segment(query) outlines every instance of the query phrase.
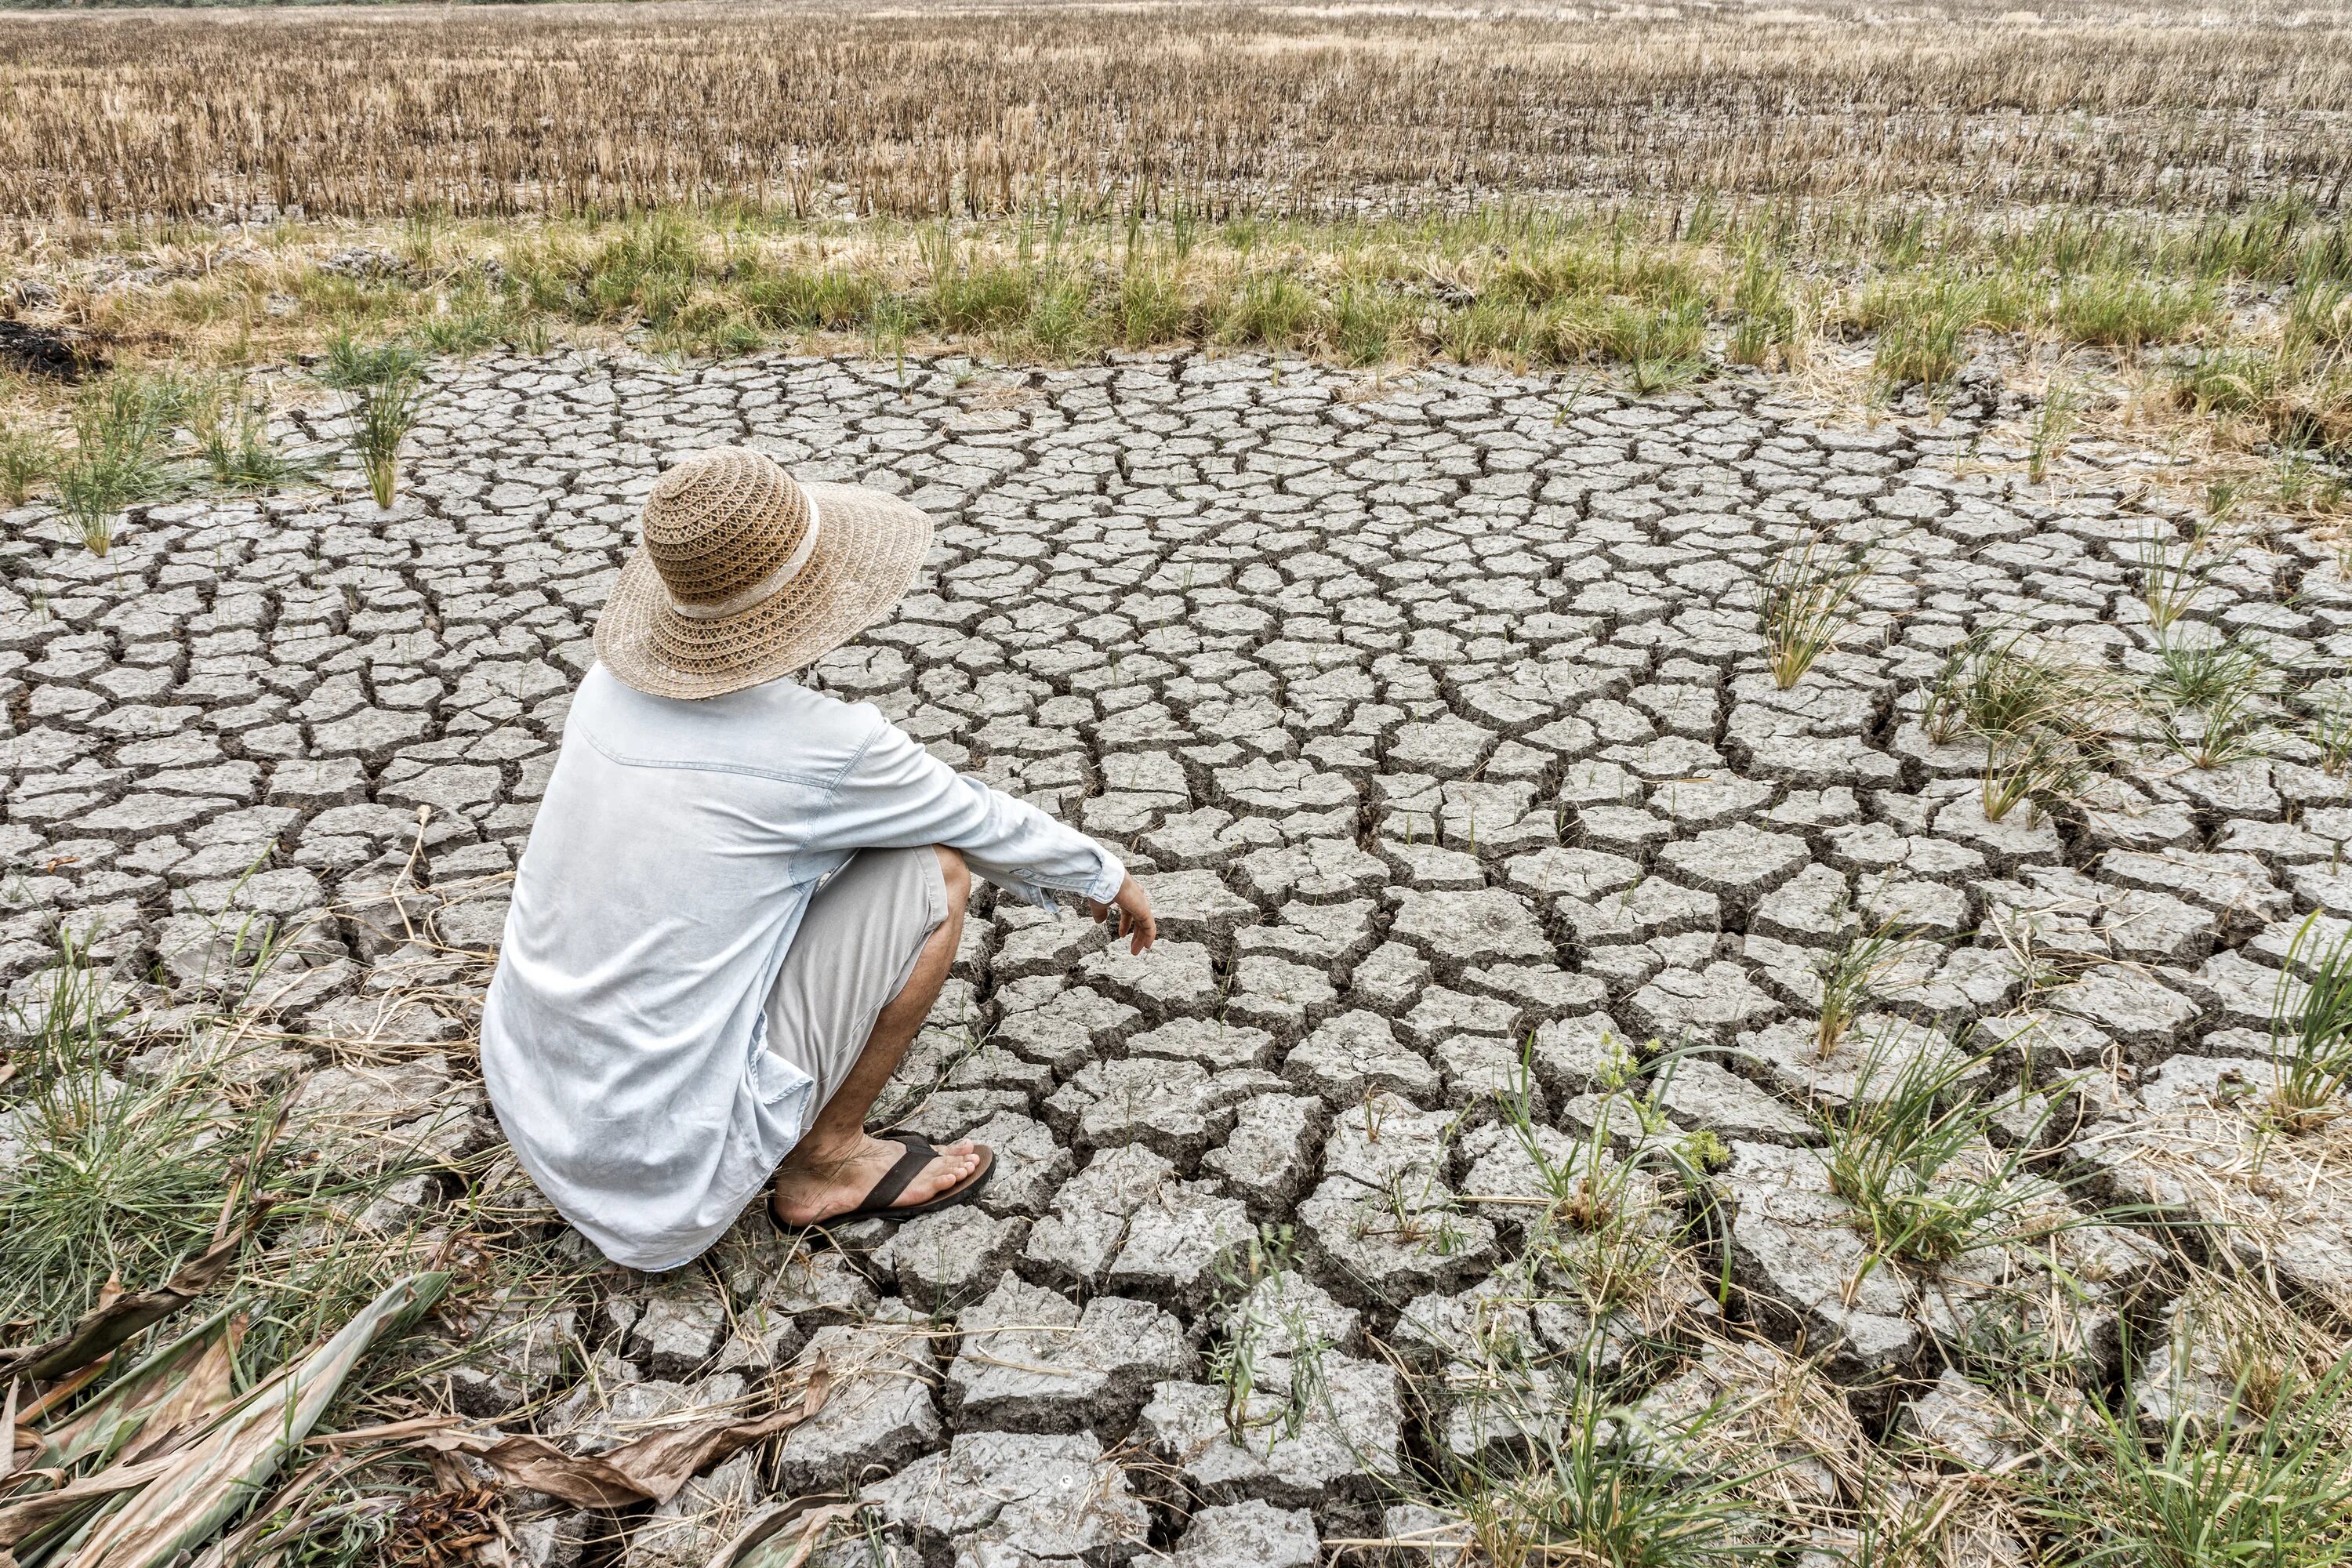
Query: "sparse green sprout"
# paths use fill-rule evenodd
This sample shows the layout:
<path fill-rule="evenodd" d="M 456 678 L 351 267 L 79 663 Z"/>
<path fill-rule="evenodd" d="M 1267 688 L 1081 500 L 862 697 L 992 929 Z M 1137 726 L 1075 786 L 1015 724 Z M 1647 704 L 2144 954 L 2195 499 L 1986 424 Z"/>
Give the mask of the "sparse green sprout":
<path fill-rule="evenodd" d="M 2029 442 L 2029 479 L 2039 484 L 2045 479 L 2050 465 L 2063 456 L 2070 441 L 2085 401 L 2079 386 L 2053 382 L 2046 390 L 2032 428 Z"/>
<path fill-rule="evenodd" d="M 2275 460 L 2271 475 L 2272 501 L 2281 512 L 2314 519 L 2341 515 L 2352 503 L 2352 475 L 2339 464 L 2329 464 L 2315 457 L 2308 446 L 2300 442 L 2289 445 Z"/>
<path fill-rule="evenodd" d="M 2048 1191 L 2024 1180 L 2022 1148 L 1995 1151 L 1987 1136 L 1995 1110 L 1973 1099 L 1969 1085 L 1990 1060 L 1941 1048 L 1933 1037 L 1896 1030 L 1873 1045 L 1857 1074 L 1851 1103 L 1818 1111 L 1826 1141 L 1825 1160 L 1832 1191 L 1853 1209 L 1853 1223 L 1868 1241 L 1874 1257 L 1925 1265 L 1945 1262 L 2014 1227 L 2013 1221 Z"/>
<path fill-rule="evenodd" d="M 0 500 L 12 508 L 25 505 L 37 485 L 50 478 L 59 462 L 56 443 L 38 431 L 20 428 L 13 424 L 0 420 Z"/>
<path fill-rule="evenodd" d="M 2224 478 L 2210 480 L 2206 487 L 2206 505 L 2210 521 L 2217 524 L 2226 521 L 2236 513 L 2245 499 L 2246 491 L 2242 479 Z"/>
<path fill-rule="evenodd" d="M 2292 295 L 2283 331 L 2283 344 L 2290 353 L 2317 353 L 2341 354 L 2352 351 L 2352 283 L 2321 274 L 2300 279 Z"/>
<path fill-rule="evenodd" d="M 397 497 L 399 452 L 420 418 L 431 395 L 419 353 L 403 345 L 362 346 L 347 335 L 331 343 L 324 382 L 344 394 L 352 424 L 352 440 L 377 506 L 389 510 Z"/>
<path fill-rule="evenodd" d="M 2227 552 L 2214 551 L 2210 527 L 2200 527 L 2185 542 L 2168 541 L 2162 533 L 2152 531 L 2142 539 L 2136 555 L 2141 580 L 2140 595 L 2152 624 L 2159 634 L 2168 633 L 2200 595 L 2212 571 L 2227 558 Z"/>
<path fill-rule="evenodd" d="M 1277 1281 L 1290 1266 L 1296 1234 L 1288 1226 L 1267 1225 L 1239 1247 L 1225 1250 L 1213 1263 L 1219 1301 L 1228 1306 L 1223 1337 L 1207 1354 L 1210 1376 L 1225 1390 L 1224 1422 L 1232 1440 L 1246 1444 L 1256 1432 L 1278 1426 L 1285 1439 L 1297 1439 L 1306 1416 L 1326 1399 L 1323 1358 L 1333 1347 L 1315 1327 L 1304 1301 L 1282 1300 Z M 1275 1396 L 1271 1406 L 1253 1405 L 1261 1394 Z"/>
<path fill-rule="evenodd" d="M 2068 799 L 2079 795 L 2088 783 L 2090 765 L 2081 751 L 2064 733 L 2038 730 L 2022 736 L 1995 738 L 1989 742 L 1988 762 L 1980 787 L 1980 808 L 1987 821 L 2000 822 L 2021 803 Z M 2029 822 L 2038 818 L 2030 812 Z"/>
<path fill-rule="evenodd" d="M 71 456 L 55 473 L 54 483 L 59 509 L 90 552 L 102 558 L 110 551 L 116 520 L 123 510 L 161 491 L 170 480 L 166 459 L 169 433 L 187 411 L 188 391 L 174 378 L 118 374 L 84 392 L 77 401 L 72 421 L 77 444 Z"/>
<path fill-rule="evenodd" d="M 235 388 L 209 399 L 193 415 L 191 426 L 200 453 L 215 482 L 231 489 L 260 490 L 301 475 L 306 465 L 278 451 L 269 437 L 268 399 L 248 395 L 243 388 Z"/>
<path fill-rule="evenodd" d="M 2158 651 L 2159 667 L 2149 681 L 2152 695 L 2174 707 L 2202 708 L 2227 701 L 2246 689 L 2266 685 L 2271 674 L 2262 656 L 2251 647 L 2217 642 L 2168 643 Z"/>
<path fill-rule="evenodd" d="M 1856 617 L 1849 602 L 1875 566 L 1875 552 L 1859 546 L 1835 547 L 1816 533 L 1807 533 L 1780 546 L 1768 563 L 1758 594 L 1758 609 L 1775 684 L 1780 690 L 1792 688 Z"/>
<path fill-rule="evenodd" d="M 2212 642 L 2167 646 L 2159 651 L 2160 667 L 2150 681 L 2150 693 L 2166 708 L 2161 720 L 2168 743 L 2198 768 L 2222 767 L 2256 752 L 2255 738 L 2271 721 L 2267 700 L 2277 685 L 2276 672 L 2254 648 Z"/>
<path fill-rule="evenodd" d="M 1640 1064 L 1637 1056 L 1612 1032 L 1604 1031 L 1601 1052 L 1595 1069 L 1595 1080 L 1603 1092 L 1614 1094 L 1638 1075 Z M 1654 1049 L 1658 1042 L 1653 1040 L 1650 1044 Z"/>
<path fill-rule="evenodd" d="M 2343 1093 L 2352 1082 L 2352 928 L 2326 940 L 2316 910 L 2297 929 L 2273 994 L 2272 1036 L 2277 1079 L 2269 1103 L 2273 1120 L 2289 1132 L 2308 1131 L 2336 1119 L 2344 1112 Z"/>
<path fill-rule="evenodd" d="M 1902 962 L 1910 944 L 1910 931 L 1890 918 L 1865 932 L 1858 932 L 1833 952 L 1818 961 L 1822 990 L 1815 1042 L 1818 1054 L 1823 1058 L 1832 1055 L 1876 992 L 1878 980 Z"/>
<path fill-rule="evenodd" d="M 2352 705 L 2339 700 L 2320 704 L 2310 715 L 2305 730 L 2306 738 L 2320 753 L 2321 768 L 2331 777 L 2341 777 L 2352 761 Z"/>

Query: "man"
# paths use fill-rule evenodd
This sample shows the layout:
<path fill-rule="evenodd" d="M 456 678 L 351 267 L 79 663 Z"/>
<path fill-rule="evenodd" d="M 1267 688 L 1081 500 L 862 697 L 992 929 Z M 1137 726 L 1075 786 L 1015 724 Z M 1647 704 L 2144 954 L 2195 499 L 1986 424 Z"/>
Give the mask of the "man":
<path fill-rule="evenodd" d="M 991 1173 L 992 1152 L 966 1140 L 938 1148 L 910 1134 L 869 1137 L 864 1120 L 936 998 L 956 952 L 971 872 L 1043 906 L 1073 892 L 1142 952 L 1157 935 L 1149 898 L 1105 847 L 932 758 L 869 704 L 848 705 L 787 679 L 883 616 L 905 591 L 930 545 L 929 519 L 896 497 L 854 486 L 796 483 L 762 454 L 725 447 L 695 455 L 662 476 L 644 505 L 641 545 L 624 568 L 594 633 L 598 661 L 581 684 L 517 883 L 481 1029 L 485 1084 L 518 1159 L 554 1205 L 614 1261 L 653 1270 L 680 1266 L 709 1246 L 764 1184 L 773 1220 L 794 1228 L 879 1213 L 902 1217 L 971 1198 Z"/>

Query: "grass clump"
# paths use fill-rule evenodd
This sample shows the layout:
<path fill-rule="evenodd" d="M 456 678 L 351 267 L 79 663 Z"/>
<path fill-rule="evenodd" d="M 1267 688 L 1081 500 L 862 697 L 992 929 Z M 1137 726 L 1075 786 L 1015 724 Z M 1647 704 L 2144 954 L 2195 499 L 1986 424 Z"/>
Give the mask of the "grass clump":
<path fill-rule="evenodd" d="M 279 450 L 269 435 L 268 400 L 235 386 L 222 389 L 202 402 L 190 419 L 198 451 L 214 482 L 228 489 L 263 490 L 304 475 L 309 465 Z"/>
<path fill-rule="evenodd" d="M 2064 733 L 2042 729 L 2018 738 L 1997 738 L 1990 743 L 1980 795 L 1980 807 L 1987 821 L 1999 822 L 2021 804 L 2069 799 L 2080 795 L 2089 783 L 2090 763 L 2075 742 Z M 2039 805 L 2029 814 L 2028 822 L 2038 820 Z"/>
<path fill-rule="evenodd" d="M 8 1237 L 0 1279 L 0 1321 L 26 1326 L 10 1338 L 32 1343 L 57 1332 L 94 1305 L 110 1279 L 137 1288 L 161 1280 L 210 1241 L 238 1184 L 268 1155 L 271 1116 L 240 1110 L 174 1071 L 128 1082 L 113 1072 L 109 1030 L 115 1021 L 100 973 L 86 966 L 69 937 L 37 1010 L 13 1022 L 26 1042 L 15 1054 L 26 1088 L 13 1114 L 24 1149 L 0 1173 L 0 1232 Z"/>
<path fill-rule="evenodd" d="M 2158 633 L 2168 633 L 2188 612 L 2203 591 L 2212 572 L 2226 562 L 2231 551 L 2217 545 L 2209 525 L 2196 529 L 2185 542 L 2168 539 L 2162 532 L 2153 531 L 2142 538 L 2136 550 L 2140 597 Z"/>
<path fill-rule="evenodd" d="M 2083 409 L 2084 397 L 2080 386 L 2053 382 L 2045 391 L 2028 437 L 2028 477 L 2032 483 L 2040 483 L 2046 478 L 2049 467 L 2064 454 Z"/>
<path fill-rule="evenodd" d="M 2340 700 L 2318 703 L 2310 710 L 2305 725 L 2305 738 L 2318 751 L 2321 769 L 2330 777 L 2342 777 L 2352 764 L 2352 706 Z"/>
<path fill-rule="evenodd" d="M 352 426 L 352 443 L 378 508 L 389 510 L 397 497 L 399 453 L 430 399 L 430 389 L 425 379 L 422 356 L 415 349 L 397 344 L 364 346 L 344 334 L 331 343 L 322 380 L 344 394 Z"/>
<path fill-rule="evenodd" d="M 1478 1561 L 1515 1568 L 1557 1563 L 1593 1564 L 1597 1568 L 1720 1568 L 1765 1560 L 1774 1548 L 1757 1530 L 1757 1515 L 1744 1494 L 1768 1465 L 1735 1466 L 1715 1456 L 1711 1437 L 1721 1415 L 1712 1409 L 1664 1434 L 1642 1431 L 1637 1413 L 1611 1402 L 1602 1390 L 1582 1382 L 1561 1412 L 1534 1426 L 1533 1451 L 1522 1464 L 1470 1470 L 1455 1479 L 1452 1510 L 1463 1519 Z"/>
<path fill-rule="evenodd" d="M 1856 618 L 1849 602 L 1874 568 L 1876 553 L 1864 546 L 1833 547 L 1819 534 L 1809 532 L 1781 545 L 1769 561 L 1758 589 L 1757 609 L 1767 647 L 1768 664 L 1779 689 L 1792 688 Z"/>
<path fill-rule="evenodd" d="M 2067 799 L 2080 793 L 2105 751 L 2117 700 L 2101 672 L 2056 659 L 2034 646 L 2022 630 L 1992 627 L 1973 632 L 1948 656 L 1923 700 L 1921 727 L 1931 742 L 1943 745 L 1971 737 L 1987 746 L 1980 797 L 1987 820 L 2000 821 L 2021 803 Z"/>
<path fill-rule="evenodd" d="M 59 461 L 56 443 L 39 431 L 21 427 L 12 422 L 0 421 L 0 500 L 12 508 L 26 504 L 37 486 L 49 478 Z"/>
<path fill-rule="evenodd" d="M 193 402 L 189 387 L 174 375 L 117 374 L 89 388 L 77 401 L 71 420 L 76 441 L 72 454 L 54 473 L 54 487 L 59 509 L 86 548 L 101 558 L 110 552 L 117 516 L 126 508 L 163 492 L 173 481 L 169 459 L 170 433 L 187 415 Z"/>
<path fill-rule="evenodd" d="M 2135 350 L 2149 343 L 2174 342 L 2212 312 L 2211 290 L 2202 286 L 2160 283 L 2135 274 L 2110 272 L 2069 280 L 2059 289 L 2055 308 L 2055 323 L 2065 337 L 2075 343 Z"/>
<path fill-rule="evenodd" d="M 2342 1115 L 2344 1090 L 2352 1081 L 2352 929 L 2326 941 L 2315 911 L 2296 930 L 2273 996 L 2272 1032 L 2273 1060 L 2278 1064 L 2269 1108 L 2273 1121 L 2287 1131 L 2305 1131 L 2326 1124 Z"/>
<path fill-rule="evenodd" d="M 1810 358 L 1806 313 L 1786 268 L 1760 244 L 1752 245 L 1745 255 L 1730 297 L 1731 322 L 1724 355 L 1733 364 L 1795 371 Z"/>
<path fill-rule="evenodd" d="M 1888 395 L 1915 383 L 1933 396 L 1949 387 L 1967 363 L 1966 334 L 1980 325 L 1993 325 L 1990 293 L 1984 280 L 1946 274 L 1926 276 L 1897 276 L 1866 289 L 1853 318 L 1856 326 L 1877 332 L 1870 374 L 1880 390 Z"/>
<path fill-rule="evenodd" d="M 1607 356 L 1628 366 L 1632 386 L 1643 395 L 1671 389 L 1702 377 L 1707 369 L 1704 342 L 1709 317 L 1703 300 L 1686 297 L 1665 305 L 1622 304 L 1608 307 L 1599 331 L 1599 346 Z"/>
<path fill-rule="evenodd" d="M 1535 1170 L 1547 1205 L 1529 1229 L 1529 1256 L 1567 1280 L 1580 1306 L 1595 1320 L 1649 1302 L 1678 1258 L 1685 1226 L 1662 1202 L 1656 1178 L 1642 1158 L 1617 1159 L 1607 1152 L 1610 1112 L 1599 1116 L 1591 1132 L 1565 1160 L 1555 1158 L 1535 1135 L 1526 1104 L 1505 1100 L 1504 1113 Z M 1608 1112 L 1626 1101 L 1612 1094 Z M 1661 1111 L 1654 1117 L 1659 1131 L 1666 1125 Z M 1655 1109 L 1636 1104 L 1636 1114 Z"/>
<path fill-rule="evenodd" d="M 2257 752 L 2257 737 L 2271 722 L 2268 700 L 2277 687 L 2277 675 L 2268 661 L 2253 647 L 2213 642 L 2166 644 L 2158 652 L 2158 667 L 2148 681 L 2148 694 L 2159 706 L 2164 734 L 2173 749 L 2200 770 L 2222 767 Z"/>
<path fill-rule="evenodd" d="M 2012 1237 L 2022 1212 L 2045 1199 L 2048 1190 L 2024 1180 L 2021 1151 L 1997 1152 L 1987 1139 L 1994 1111 L 1970 1094 L 1968 1083 L 1987 1067 L 1988 1057 L 1968 1058 L 1896 1031 L 1873 1045 L 1859 1069 L 1851 1103 L 1821 1111 L 1830 1189 L 1853 1209 L 1854 1222 L 1876 1258 L 1931 1266 L 1950 1260 L 1990 1240 Z"/>
<path fill-rule="evenodd" d="M 1921 721 L 1924 732 L 1937 744 L 1948 744 L 1968 736 L 1992 738 L 2021 735 L 2063 715 L 2076 695 L 2067 669 L 2032 656 L 2022 632 L 1992 627 L 1975 630 L 1948 654 L 1926 695 Z"/>
<path fill-rule="evenodd" d="M 1818 962 L 1822 991 L 1814 1040 L 1818 1054 L 1825 1058 L 1833 1054 L 1876 993 L 1878 980 L 1901 963 L 1910 949 L 1912 932 L 1898 922 L 1888 919 L 1865 932 L 1858 932 Z"/>
<path fill-rule="evenodd" d="M 2120 1415 L 2089 1402 L 2079 1406 L 2065 1443 L 2051 1446 L 2048 1471 L 2033 1481 L 2028 1514 L 2054 1538 L 2058 1560 L 2105 1568 L 2319 1568 L 2352 1561 L 2352 1468 L 2341 1441 L 2352 1360 L 2339 1360 L 2317 1379 L 2297 1378 L 2258 1416 L 2242 1384 L 2216 1420 L 2182 1400 L 2151 1436 L 2133 1417 L 2137 1404 L 2126 1390 Z"/>

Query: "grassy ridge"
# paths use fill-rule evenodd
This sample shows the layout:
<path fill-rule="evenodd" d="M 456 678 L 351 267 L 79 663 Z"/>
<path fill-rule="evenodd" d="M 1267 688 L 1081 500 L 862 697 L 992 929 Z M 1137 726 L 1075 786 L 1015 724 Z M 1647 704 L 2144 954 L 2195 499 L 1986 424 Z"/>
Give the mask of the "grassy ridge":
<path fill-rule="evenodd" d="M 364 228 L 280 225 L 252 240 L 194 226 L 19 237 L 18 268 L 51 301 L 26 320 L 71 323 L 125 368 L 223 369 L 320 353 L 339 334 L 394 340 L 437 355 L 625 339 L 663 353 L 721 356 L 778 347 L 854 347 L 885 359 L 943 348 L 1008 363 L 1068 363 L 1110 352 L 1196 347 L 1294 352 L 1369 368 L 1438 357 L 1520 369 L 1587 367 L 1646 393 L 1694 382 L 1729 363 L 1809 374 L 1867 363 L 1854 395 L 1950 400 L 1964 374 L 2039 378 L 2045 441 L 2058 447 L 2078 412 L 2197 430 L 2200 440 L 2294 468 L 2308 496 L 2343 499 L 2333 467 L 2352 452 L 2352 223 L 2291 202 L 2187 222 L 2123 215 L 1970 216 L 1887 205 L 1810 211 L 1703 199 L 1664 208 L 1555 214 L 1491 207 L 1464 218 L 1350 223 L 1079 222 L 1049 211 L 992 223 L 804 224 L 761 215 L 669 212 L 594 223 L 417 221 Z M 15 434 L 0 444 L 0 476 L 57 416 L 58 394 L 20 380 L 10 390 Z"/>

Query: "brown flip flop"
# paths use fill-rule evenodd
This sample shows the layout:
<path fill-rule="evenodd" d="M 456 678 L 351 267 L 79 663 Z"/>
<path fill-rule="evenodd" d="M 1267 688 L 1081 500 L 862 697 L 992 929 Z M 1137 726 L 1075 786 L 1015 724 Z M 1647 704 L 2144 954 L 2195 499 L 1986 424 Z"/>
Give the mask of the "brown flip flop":
<path fill-rule="evenodd" d="M 902 1131 L 880 1134 L 884 1140 L 901 1143 L 907 1151 L 868 1192 L 859 1208 L 803 1226 L 788 1226 L 777 1215 L 772 1192 L 767 1206 L 769 1216 L 778 1229 L 791 1232 L 844 1225 L 873 1218 L 903 1219 L 933 1212 L 973 1198 L 993 1173 L 993 1151 L 985 1144 L 976 1146 L 982 1157 L 980 1167 L 958 1184 L 921 1204 L 897 1206 L 893 1202 L 940 1153 L 938 1148 L 918 1134 Z"/>

